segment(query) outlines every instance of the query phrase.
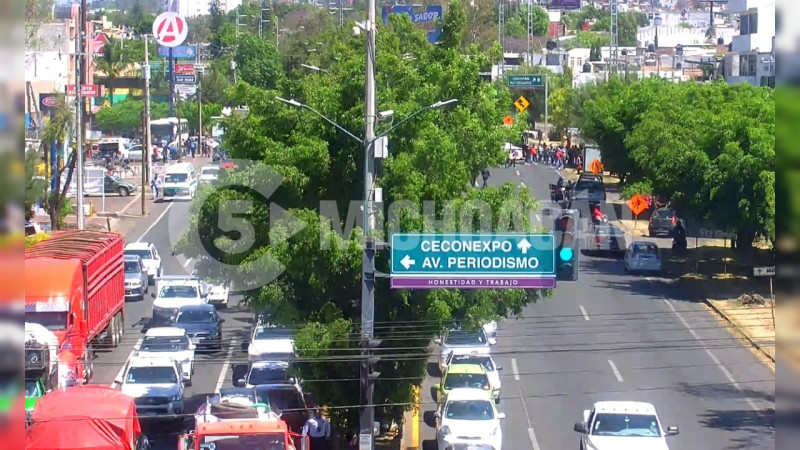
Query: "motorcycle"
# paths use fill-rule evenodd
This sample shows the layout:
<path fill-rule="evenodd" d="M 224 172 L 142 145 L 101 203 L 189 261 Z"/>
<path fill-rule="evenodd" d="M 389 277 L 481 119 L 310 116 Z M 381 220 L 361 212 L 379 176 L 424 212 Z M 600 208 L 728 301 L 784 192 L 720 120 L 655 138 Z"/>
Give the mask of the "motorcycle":
<path fill-rule="evenodd" d="M 549 186 L 550 190 L 550 194 L 551 202 L 557 203 L 564 200 L 565 190 L 563 186 L 561 187 L 555 184 L 550 184 Z"/>

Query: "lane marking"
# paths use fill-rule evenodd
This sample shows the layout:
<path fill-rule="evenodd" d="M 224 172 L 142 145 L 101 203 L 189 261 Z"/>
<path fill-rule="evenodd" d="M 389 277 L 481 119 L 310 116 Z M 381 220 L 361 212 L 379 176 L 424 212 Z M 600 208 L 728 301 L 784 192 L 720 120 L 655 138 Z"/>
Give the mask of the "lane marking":
<path fill-rule="evenodd" d="M 516 170 L 516 175 L 519 176 L 520 176 L 520 171 L 518 170 Z"/>
<path fill-rule="evenodd" d="M 185 268 L 192 262 L 193 258 L 190 257 L 184 262 L 183 267 Z"/>
<path fill-rule="evenodd" d="M 566 180 L 567 178 L 567 177 L 561 174 L 558 170 L 554 169 L 552 170 L 561 178 Z"/>
<path fill-rule="evenodd" d="M 162 212 L 156 219 L 142 234 L 135 242 L 141 242 L 146 236 L 160 221 L 167 213 L 174 203 L 169 203 L 166 208 Z"/>
<path fill-rule="evenodd" d="M 127 204 L 124 206 L 121 212 L 124 213 L 135 203 L 139 200 L 140 196 L 141 198 L 142 193 L 139 193 Z"/>
<path fill-rule="evenodd" d="M 521 380 L 520 379 L 517 363 L 516 359 L 514 358 L 513 357 L 511 361 L 512 365 L 512 370 L 514 378 L 517 381 Z"/>
<path fill-rule="evenodd" d="M 111 388 L 118 388 L 116 381 L 117 379 L 121 379 L 123 377 L 125 369 L 129 360 L 137 353 L 142 343 L 144 338 L 140 338 L 134 345 L 131 351 L 120 369 L 118 373 L 114 378 L 110 385 Z"/>
<path fill-rule="evenodd" d="M 744 392 L 741 386 L 735 379 L 729 370 L 722 363 L 719 359 L 708 347 L 682 315 L 668 299 L 662 297 L 662 299 L 681 323 L 690 333 L 697 342 L 702 346 L 706 353 L 712 361 L 720 370 L 733 387 L 740 393 L 744 393 Z M 750 396 L 744 396 L 745 400 L 752 410 L 758 412 L 762 410 L 754 402 Z"/>
<path fill-rule="evenodd" d="M 614 362 L 610 359 L 609 358 L 608 362 L 611 368 L 611 369 L 618 381 L 618 382 L 622 383 L 623 379 L 619 371 Z"/>
<path fill-rule="evenodd" d="M 589 317 L 587 312 L 583 305 L 580 305 L 579 307 L 581 312 L 583 316 L 586 321 L 590 321 L 590 317 Z"/>
<path fill-rule="evenodd" d="M 521 181 L 519 184 L 520 187 L 525 187 L 526 185 L 525 183 Z"/>
<path fill-rule="evenodd" d="M 222 386 L 223 386 L 230 364 L 236 341 L 235 337 L 231 342 L 229 346 L 225 361 L 222 367 L 218 380 L 216 384 L 214 393 L 219 393 Z"/>
<path fill-rule="evenodd" d="M 540 450 L 540 448 L 533 428 L 529 426 L 528 431 L 528 433 L 531 441 L 533 450 Z"/>

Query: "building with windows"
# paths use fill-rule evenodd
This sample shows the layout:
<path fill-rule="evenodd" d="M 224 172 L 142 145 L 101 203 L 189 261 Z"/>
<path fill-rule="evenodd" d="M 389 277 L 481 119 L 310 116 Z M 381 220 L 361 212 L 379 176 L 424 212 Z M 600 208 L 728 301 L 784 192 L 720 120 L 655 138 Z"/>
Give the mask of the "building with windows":
<path fill-rule="evenodd" d="M 177 4 L 179 13 L 186 17 L 194 17 L 208 15 L 212 1 L 210 0 L 174 0 Z M 229 12 L 240 6 L 242 4 L 242 0 L 221 0 L 220 5 L 225 12 Z"/>
<path fill-rule="evenodd" d="M 730 0 L 728 4 L 729 12 L 739 17 L 739 33 L 733 37 L 729 51 L 724 60 L 724 76 L 729 84 L 748 83 L 757 86 L 775 86 L 775 63 L 774 50 L 775 28 L 775 0 Z"/>

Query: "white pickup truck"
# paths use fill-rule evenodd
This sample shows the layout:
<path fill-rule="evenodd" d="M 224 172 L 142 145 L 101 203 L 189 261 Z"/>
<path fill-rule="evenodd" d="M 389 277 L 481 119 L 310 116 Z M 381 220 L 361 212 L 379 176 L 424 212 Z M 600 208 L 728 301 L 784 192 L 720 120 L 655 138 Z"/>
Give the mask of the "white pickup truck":
<path fill-rule="evenodd" d="M 132 242 L 125 245 L 124 250 L 125 255 L 135 255 L 140 257 L 143 265 L 151 282 L 162 275 L 162 263 L 161 258 L 154 244 L 146 242 Z"/>
<path fill-rule="evenodd" d="M 195 277 L 181 276 L 163 276 L 156 279 L 156 295 L 153 305 L 153 311 L 150 326 L 171 326 L 181 306 L 207 304 L 209 289 L 207 284 Z"/>

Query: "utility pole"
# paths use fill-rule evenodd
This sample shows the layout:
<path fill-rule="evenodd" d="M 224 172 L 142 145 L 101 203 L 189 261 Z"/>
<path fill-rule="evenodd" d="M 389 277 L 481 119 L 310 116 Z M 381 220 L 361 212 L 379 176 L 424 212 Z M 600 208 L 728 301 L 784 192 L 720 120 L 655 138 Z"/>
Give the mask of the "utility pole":
<path fill-rule="evenodd" d="M 84 83 L 84 57 L 85 53 L 84 48 L 85 41 L 84 36 L 86 28 L 86 10 L 87 0 L 81 0 L 80 11 L 80 15 L 77 26 L 76 37 L 76 80 L 75 84 L 76 100 L 76 159 L 77 217 L 77 225 L 78 229 L 85 229 L 84 194 L 84 156 L 83 152 L 84 130 L 83 118 L 84 104 L 84 100 L 82 94 L 82 86 Z"/>
<path fill-rule="evenodd" d="M 499 71 L 498 75 L 502 78 L 505 74 L 505 35 L 504 31 L 505 19 L 505 0 L 499 0 L 498 31 L 498 40 L 500 44 L 502 53 L 501 59 L 499 67 Z"/>
<path fill-rule="evenodd" d="M 361 339 L 362 351 L 360 368 L 361 404 L 359 427 L 359 450 L 374 450 L 374 438 L 373 427 L 375 416 L 373 401 L 374 381 L 380 374 L 372 370 L 375 361 L 372 356 L 372 350 L 380 343 L 373 340 L 374 324 L 375 251 L 376 247 L 372 232 L 375 222 L 373 206 L 374 158 L 374 148 L 376 112 L 376 92 L 374 67 L 375 47 L 376 0 L 368 0 L 366 27 L 367 36 L 366 55 L 365 110 L 365 133 L 363 141 L 365 154 L 364 193 L 364 236 L 361 311 Z"/>
<path fill-rule="evenodd" d="M 201 80 L 198 76 L 198 84 L 197 88 L 198 100 L 198 132 L 197 151 L 202 155 L 203 145 L 203 134 L 202 127 L 203 123 L 202 118 L 202 87 Z"/>
<path fill-rule="evenodd" d="M 611 0 L 610 9 L 611 18 L 610 23 L 610 55 L 608 73 L 617 73 L 619 61 L 619 37 L 618 16 L 619 18 L 618 9 L 618 0 Z"/>
<path fill-rule="evenodd" d="M 182 156 L 182 152 L 181 145 L 182 147 L 181 136 L 182 132 L 181 127 L 180 104 L 180 94 L 177 100 L 178 104 L 176 110 L 177 125 L 177 129 L 175 138 L 177 153 L 178 153 L 177 160 L 180 160 Z"/>
<path fill-rule="evenodd" d="M 545 79 L 544 82 L 545 98 L 544 109 L 545 131 L 545 136 L 549 139 L 548 134 L 549 136 L 549 74 L 545 73 L 544 75 Z"/>
<path fill-rule="evenodd" d="M 527 64 L 531 65 L 532 59 L 532 49 L 533 31 L 532 14 L 533 8 L 533 4 L 532 0 L 528 0 L 527 7 L 527 60 L 528 58 Z"/>
<path fill-rule="evenodd" d="M 150 126 L 150 72 L 149 59 L 148 36 L 143 34 L 144 44 L 145 62 L 142 68 L 144 83 L 144 134 L 142 154 L 142 179 L 141 212 L 142 216 L 146 216 L 146 197 L 144 194 L 144 190 L 148 183 L 150 170 L 150 157 L 152 141 Z"/>

